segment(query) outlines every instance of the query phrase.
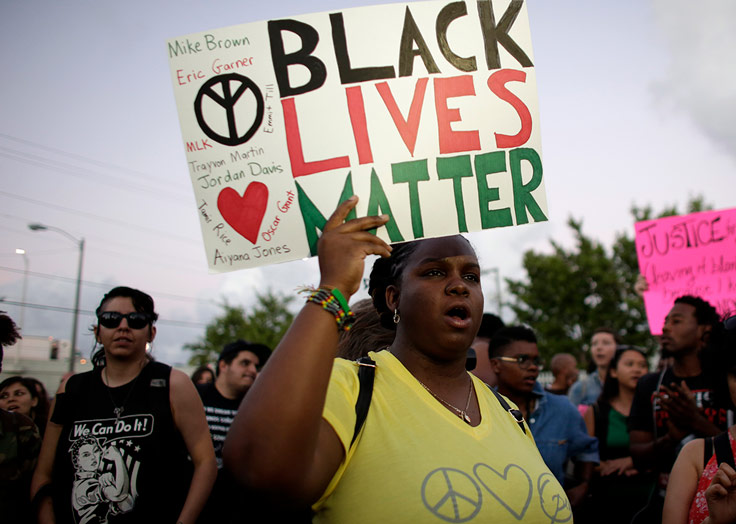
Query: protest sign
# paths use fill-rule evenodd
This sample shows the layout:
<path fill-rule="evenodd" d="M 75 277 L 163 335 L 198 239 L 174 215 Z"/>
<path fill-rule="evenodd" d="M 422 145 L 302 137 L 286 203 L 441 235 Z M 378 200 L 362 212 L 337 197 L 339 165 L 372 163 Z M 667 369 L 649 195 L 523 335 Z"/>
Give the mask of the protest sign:
<path fill-rule="evenodd" d="M 326 220 L 340 202 L 355 194 L 360 200 L 352 217 L 387 213 L 391 219 L 375 232 L 389 243 L 547 220 L 535 73 L 526 5 L 522 0 L 483 0 L 475 2 L 425 2 L 358 8 L 234 26 L 170 39 L 167 48 L 182 133 L 210 270 L 219 272 L 297 259 L 316 254 L 317 240 Z"/>
<path fill-rule="evenodd" d="M 654 334 L 661 334 L 664 321 L 676 298 L 683 295 L 698 296 L 713 304 L 721 315 L 736 313 L 736 208 L 727 210 L 702 212 L 681 216 L 674 216 L 639 222 L 635 225 L 636 233 L 636 247 L 640 272 L 647 280 L 649 288 L 644 294 L 645 303 L 650 330 Z"/>

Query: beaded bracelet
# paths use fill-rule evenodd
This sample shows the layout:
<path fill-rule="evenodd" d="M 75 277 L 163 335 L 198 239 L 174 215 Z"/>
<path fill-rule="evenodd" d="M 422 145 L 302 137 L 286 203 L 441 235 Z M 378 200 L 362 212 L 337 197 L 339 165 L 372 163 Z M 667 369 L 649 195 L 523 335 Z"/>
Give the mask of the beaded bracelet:
<path fill-rule="evenodd" d="M 318 304 L 324 309 L 332 314 L 335 318 L 337 325 L 339 331 L 348 331 L 354 320 L 354 314 L 350 309 L 346 299 L 336 287 L 331 290 L 324 288 L 318 289 L 306 289 L 311 292 L 307 299 L 307 303 L 312 302 Z"/>

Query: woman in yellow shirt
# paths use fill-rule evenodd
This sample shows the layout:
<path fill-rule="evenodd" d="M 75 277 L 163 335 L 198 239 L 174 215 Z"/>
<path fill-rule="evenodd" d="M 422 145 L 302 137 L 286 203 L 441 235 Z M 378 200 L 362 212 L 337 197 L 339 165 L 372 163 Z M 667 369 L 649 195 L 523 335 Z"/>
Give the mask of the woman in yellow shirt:
<path fill-rule="evenodd" d="M 344 222 L 358 200 L 354 196 L 340 206 L 326 224 L 319 246 L 320 289 L 308 300 L 247 395 L 230 430 L 223 452 L 227 468 L 247 487 L 275 500 L 313 506 L 315 522 L 519 522 L 570 522 L 573 518 L 564 491 L 545 465 L 534 444 L 530 431 L 501 406 L 491 390 L 465 370 L 466 354 L 476 335 L 484 310 L 478 260 L 470 244 L 461 235 L 417 241 L 390 247 L 369 231 L 386 224 L 387 216 L 360 218 Z M 374 254 L 384 257 L 373 270 L 374 305 L 396 327 L 395 341 L 385 350 L 370 354 L 377 366 L 369 413 L 354 445 L 355 408 L 359 387 L 357 364 L 335 358 L 339 330 L 348 324 L 347 299 L 359 289 L 365 256 Z"/>

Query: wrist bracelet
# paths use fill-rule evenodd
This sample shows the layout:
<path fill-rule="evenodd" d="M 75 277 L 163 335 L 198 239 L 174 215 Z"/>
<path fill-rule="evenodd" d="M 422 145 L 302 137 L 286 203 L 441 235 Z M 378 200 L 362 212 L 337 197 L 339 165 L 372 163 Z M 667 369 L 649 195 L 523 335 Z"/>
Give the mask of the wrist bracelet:
<path fill-rule="evenodd" d="M 305 289 L 311 293 L 307 298 L 307 303 L 311 302 L 319 305 L 334 316 L 337 324 L 338 331 L 348 331 L 354 320 L 354 314 L 350 309 L 346 299 L 337 288 L 330 289 L 324 288 L 318 289 Z"/>

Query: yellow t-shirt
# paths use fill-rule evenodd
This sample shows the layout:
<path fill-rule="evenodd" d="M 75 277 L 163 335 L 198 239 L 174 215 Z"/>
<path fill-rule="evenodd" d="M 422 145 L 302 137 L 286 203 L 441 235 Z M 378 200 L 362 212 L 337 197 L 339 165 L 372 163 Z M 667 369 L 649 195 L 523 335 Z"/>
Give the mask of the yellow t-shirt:
<path fill-rule="evenodd" d="M 471 427 L 433 398 L 388 350 L 370 354 L 377 364 L 372 400 L 362 433 L 349 450 L 355 423 L 355 404 L 359 389 L 356 363 L 339 359 L 334 364 L 323 415 L 336 432 L 346 451 L 346 457 L 322 497 L 313 507 L 317 512 L 314 522 L 362 524 L 469 522 L 518 523 L 572 523 L 571 507 L 563 489 L 543 462 L 528 428 L 525 436 L 512 416 L 504 410 L 485 384 L 471 375 L 480 407 L 482 422 L 476 427 Z"/>

